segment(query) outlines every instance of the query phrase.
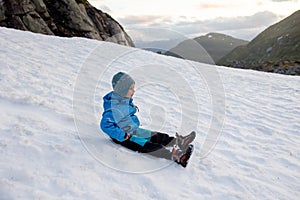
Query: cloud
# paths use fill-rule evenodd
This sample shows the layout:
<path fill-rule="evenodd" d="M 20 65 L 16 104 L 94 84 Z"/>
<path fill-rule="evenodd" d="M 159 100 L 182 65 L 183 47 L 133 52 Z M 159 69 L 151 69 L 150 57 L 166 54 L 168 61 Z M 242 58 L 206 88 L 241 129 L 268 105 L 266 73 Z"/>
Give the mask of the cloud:
<path fill-rule="evenodd" d="M 294 2 L 298 0 L 271 0 L 269 1 L 278 2 L 285 2 L 289 1 Z"/>
<path fill-rule="evenodd" d="M 279 16 L 273 13 L 265 11 L 257 13 L 251 16 L 235 17 L 222 18 L 222 17 L 217 18 L 208 20 L 199 20 L 191 22 L 181 18 L 182 22 L 172 23 L 171 19 L 167 18 L 163 18 L 160 16 L 152 17 L 154 16 L 149 16 L 135 17 L 137 16 L 126 17 L 127 23 L 128 24 L 122 23 L 128 31 L 132 33 L 133 39 L 148 41 L 171 40 L 169 39 L 176 40 L 175 36 L 171 36 L 171 31 L 177 32 L 180 35 L 191 38 L 197 37 L 206 34 L 210 32 L 217 32 L 227 34 L 232 36 L 238 38 L 250 41 L 258 34 L 271 25 L 280 20 L 282 16 Z M 167 26 L 160 24 L 159 22 L 164 21 L 170 22 Z M 144 30 L 148 29 L 146 36 L 141 34 L 144 27 Z M 139 34 L 133 30 L 139 30 Z"/>
<path fill-rule="evenodd" d="M 150 25 L 154 26 L 157 24 L 161 24 L 172 23 L 172 19 L 170 17 L 158 15 L 130 15 L 122 18 L 118 18 L 118 21 L 122 23 L 120 24 L 126 24 L 127 26 L 131 26 Z"/>
<path fill-rule="evenodd" d="M 277 21 L 278 21 L 279 17 L 275 14 L 270 12 L 265 11 L 267 12 L 260 12 L 255 14 L 251 16 L 233 17 L 224 18 L 222 17 L 216 18 L 214 19 L 201 21 L 201 20 L 189 23 L 185 22 L 182 22 L 175 24 L 179 27 L 181 27 L 181 31 L 190 32 L 195 32 L 196 29 L 205 31 L 212 30 L 218 31 L 223 30 L 230 30 L 243 29 L 260 27 L 264 27 L 268 26 Z"/>
<path fill-rule="evenodd" d="M 104 12 L 111 13 L 112 11 L 108 6 L 104 5 L 100 5 L 99 8 L 100 10 Z"/>
<path fill-rule="evenodd" d="M 223 8 L 221 9 L 228 8 L 236 7 L 236 6 L 232 4 L 228 4 L 228 3 L 226 4 L 222 3 L 224 4 L 216 3 L 202 3 L 197 6 L 196 7 L 196 8 L 201 10 L 206 9 L 218 9 Z"/>
<path fill-rule="evenodd" d="M 243 39 L 250 40 L 254 38 L 258 33 L 272 24 L 278 21 L 280 17 L 270 12 L 260 12 L 251 16 L 235 17 L 222 18 L 222 17 L 217 18 L 208 20 L 199 20 L 192 22 L 182 21 L 173 25 L 172 27 L 174 30 L 191 37 L 194 36 L 198 36 L 201 34 L 205 34 L 211 32 L 234 33 L 234 36 Z"/>

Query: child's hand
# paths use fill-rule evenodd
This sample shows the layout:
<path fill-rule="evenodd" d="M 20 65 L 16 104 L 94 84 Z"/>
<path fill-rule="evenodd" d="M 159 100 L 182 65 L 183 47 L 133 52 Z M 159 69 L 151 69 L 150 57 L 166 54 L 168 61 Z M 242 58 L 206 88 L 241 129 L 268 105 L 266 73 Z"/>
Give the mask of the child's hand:
<path fill-rule="evenodd" d="M 130 139 L 131 135 L 132 134 L 127 134 L 126 138 L 124 139 L 126 140 Z"/>

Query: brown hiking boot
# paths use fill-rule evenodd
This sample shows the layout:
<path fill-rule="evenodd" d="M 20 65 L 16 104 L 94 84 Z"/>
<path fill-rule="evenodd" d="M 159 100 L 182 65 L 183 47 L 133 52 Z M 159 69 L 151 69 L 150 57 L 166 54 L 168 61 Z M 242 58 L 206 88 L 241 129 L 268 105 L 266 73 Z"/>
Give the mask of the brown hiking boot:
<path fill-rule="evenodd" d="M 189 144 L 193 142 L 196 136 L 196 133 L 197 132 L 193 131 L 188 135 L 184 136 L 180 135 L 177 133 L 176 134 L 176 142 L 180 149 L 185 150 L 189 145 Z"/>
<path fill-rule="evenodd" d="M 188 163 L 188 161 L 193 151 L 193 146 L 194 145 L 190 144 L 185 151 L 183 151 L 174 147 L 172 151 L 172 160 L 179 164 L 183 167 L 186 167 Z"/>

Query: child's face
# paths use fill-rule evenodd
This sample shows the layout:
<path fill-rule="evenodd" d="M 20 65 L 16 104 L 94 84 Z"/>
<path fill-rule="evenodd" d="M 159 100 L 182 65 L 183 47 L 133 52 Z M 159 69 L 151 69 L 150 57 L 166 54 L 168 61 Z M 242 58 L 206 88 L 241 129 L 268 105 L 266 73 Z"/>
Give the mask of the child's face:
<path fill-rule="evenodd" d="M 135 92 L 135 84 L 132 84 L 130 87 L 129 91 L 128 92 L 125 97 L 128 98 L 132 98 Z"/>

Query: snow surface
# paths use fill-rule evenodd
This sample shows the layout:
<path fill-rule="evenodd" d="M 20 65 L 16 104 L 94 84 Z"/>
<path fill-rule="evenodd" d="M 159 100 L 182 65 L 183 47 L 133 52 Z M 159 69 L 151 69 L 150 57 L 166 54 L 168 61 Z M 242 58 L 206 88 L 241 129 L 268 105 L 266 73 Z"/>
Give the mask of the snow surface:
<path fill-rule="evenodd" d="M 232 69 L 185 61 L 115 44 L 80 38 L 62 38 L 0 28 L 0 88 L 0 117 L 0 199 L 141 199 L 194 199 L 300 199 L 300 77 L 296 77 L 245 70 Z M 98 121 L 101 117 L 102 107 L 102 96 L 111 90 L 110 82 L 112 75 L 120 70 L 136 75 L 136 93 L 134 99 L 140 110 L 139 115 L 144 127 L 173 134 L 177 131 L 185 133 L 195 129 L 198 133 L 195 143 L 195 151 L 187 168 L 183 168 L 174 163 L 129 151 L 112 143 L 99 129 Z M 220 80 L 215 80 L 216 84 L 221 83 L 224 95 L 214 100 L 210 84 L 212 80 L 197 71 L 199 69 L 208 71 L 215 69 L 220 76 Z M 217 143 L 208 154 L 202 154 L 214 119 L 220 132 Z M 166 82 L 147 84 L 146 80 L 167 80 L 173 83 L 164 87 Z M 180 87 L 184 84 L 188 85 L 190 90 Z M 86 95 L 93 95 L 93 100 L 88 99 Z M 220 111 L 221 115 L 213 116 Z"/>

